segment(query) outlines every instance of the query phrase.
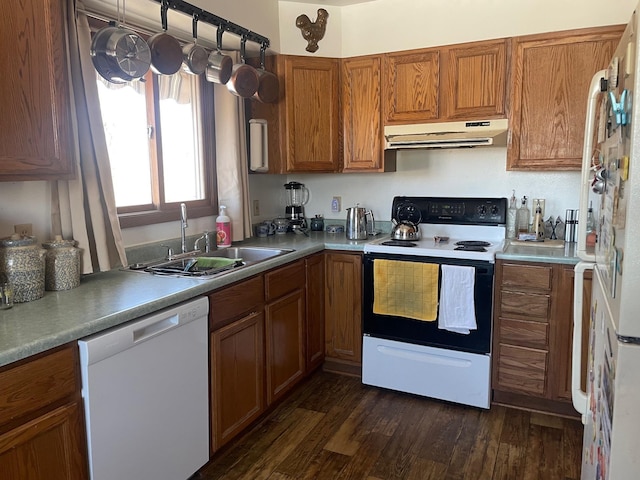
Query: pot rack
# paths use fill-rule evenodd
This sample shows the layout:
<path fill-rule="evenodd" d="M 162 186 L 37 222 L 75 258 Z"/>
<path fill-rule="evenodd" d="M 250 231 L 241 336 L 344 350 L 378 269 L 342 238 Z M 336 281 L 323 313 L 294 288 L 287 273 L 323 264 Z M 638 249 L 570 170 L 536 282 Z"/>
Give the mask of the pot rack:
<path fill-rule="evenodd" d="M 161 4 L 161 8 L 167 9 L 169 8 L 183 13 L 195 19 L 199 22 L 207 23 L 216 27 L 221 27 L 225 32 L 229 32 L 238 35 L 244 40 L 248 40 L 261 45 L 263 50 L 270 46 L 270 39 L 205 10 L 188 3 L 182 0 L 153 0 Z"/>

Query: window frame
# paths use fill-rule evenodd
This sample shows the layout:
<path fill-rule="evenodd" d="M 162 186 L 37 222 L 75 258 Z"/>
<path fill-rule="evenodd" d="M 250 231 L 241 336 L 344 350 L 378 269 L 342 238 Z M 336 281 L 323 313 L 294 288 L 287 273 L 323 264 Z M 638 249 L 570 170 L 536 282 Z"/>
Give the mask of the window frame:
<path fill-rule="evenodd" d="M 215 215 L 217 211 L 217 198 L 215 124 L 214 89 L 213 84 L 207 81 L 204 74 L 199 76 L 201 131 L 205 133 L 200 138 L 203 160 L 204 191 L 205 199 L 180 202 L 164 202 L 164 184 L 162 180 L 163 163 L 162 158 L 162 132 L 158 127 L 160 122 L 158 75 L 149 70 L 144 78 L 145 84 L 153 88 L 146 88 L 147 105 L 152 107 L 147 109 L 147 117 L 149 124 L 154 126 L 153 136 L 149 141 L 149 159 L 151 163 L 152 183 L 152 203 L 145 205 L 118 207 L 117 212 L 121 228 L 128 228 L 169 222 L 180 218 L 180 203 L 186 203 L 190 218 L 196 218 Z M 109 25 L 104 21 L 89 17 L 89 23 L 92 34 Z M 128 24 L 127 27 L 135 31 L 146 40 L 148 36 Z"/>

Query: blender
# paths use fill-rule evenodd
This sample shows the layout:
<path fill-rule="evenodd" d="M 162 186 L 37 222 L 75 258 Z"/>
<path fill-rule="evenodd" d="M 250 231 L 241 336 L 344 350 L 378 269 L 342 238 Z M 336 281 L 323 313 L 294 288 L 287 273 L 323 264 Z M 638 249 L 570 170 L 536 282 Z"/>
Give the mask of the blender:
<path fill-rule="evenodd" d="M 301 183 L 292 181 L 284 185 L 286 198 L 285 217 L 290 221 L 289 226 L 290 230 L 295 231 L 295 229 L 306 228 L 306 223 L 304 213 L 304 205 L 309 201 L 309 190 Z"/>

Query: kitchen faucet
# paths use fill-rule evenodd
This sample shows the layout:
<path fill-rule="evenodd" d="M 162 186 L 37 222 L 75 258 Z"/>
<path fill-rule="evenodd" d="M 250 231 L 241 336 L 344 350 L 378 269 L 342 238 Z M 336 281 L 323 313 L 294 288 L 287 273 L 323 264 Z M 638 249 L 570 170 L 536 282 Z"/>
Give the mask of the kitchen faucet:
<path fill-rule="evenodd" d="M 185 203 L 180 203 L 181 217 L 181 253 L 187 253 L 186 240 L 186 228 L 188 227 L 187 218 L 187 208 Z"/>

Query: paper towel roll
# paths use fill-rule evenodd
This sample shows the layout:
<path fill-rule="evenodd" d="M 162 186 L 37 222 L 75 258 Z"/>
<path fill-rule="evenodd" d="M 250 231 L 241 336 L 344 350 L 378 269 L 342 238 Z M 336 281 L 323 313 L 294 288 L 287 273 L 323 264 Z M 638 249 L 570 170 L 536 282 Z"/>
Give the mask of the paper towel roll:
<path fill-rule="evenodd" d="M 249 128 L 250 141 L 250 170 L 256 172 L 268 172 L 268 138 L 267 121 L 263 119 L 249 119 L 250 129 Z"/>

